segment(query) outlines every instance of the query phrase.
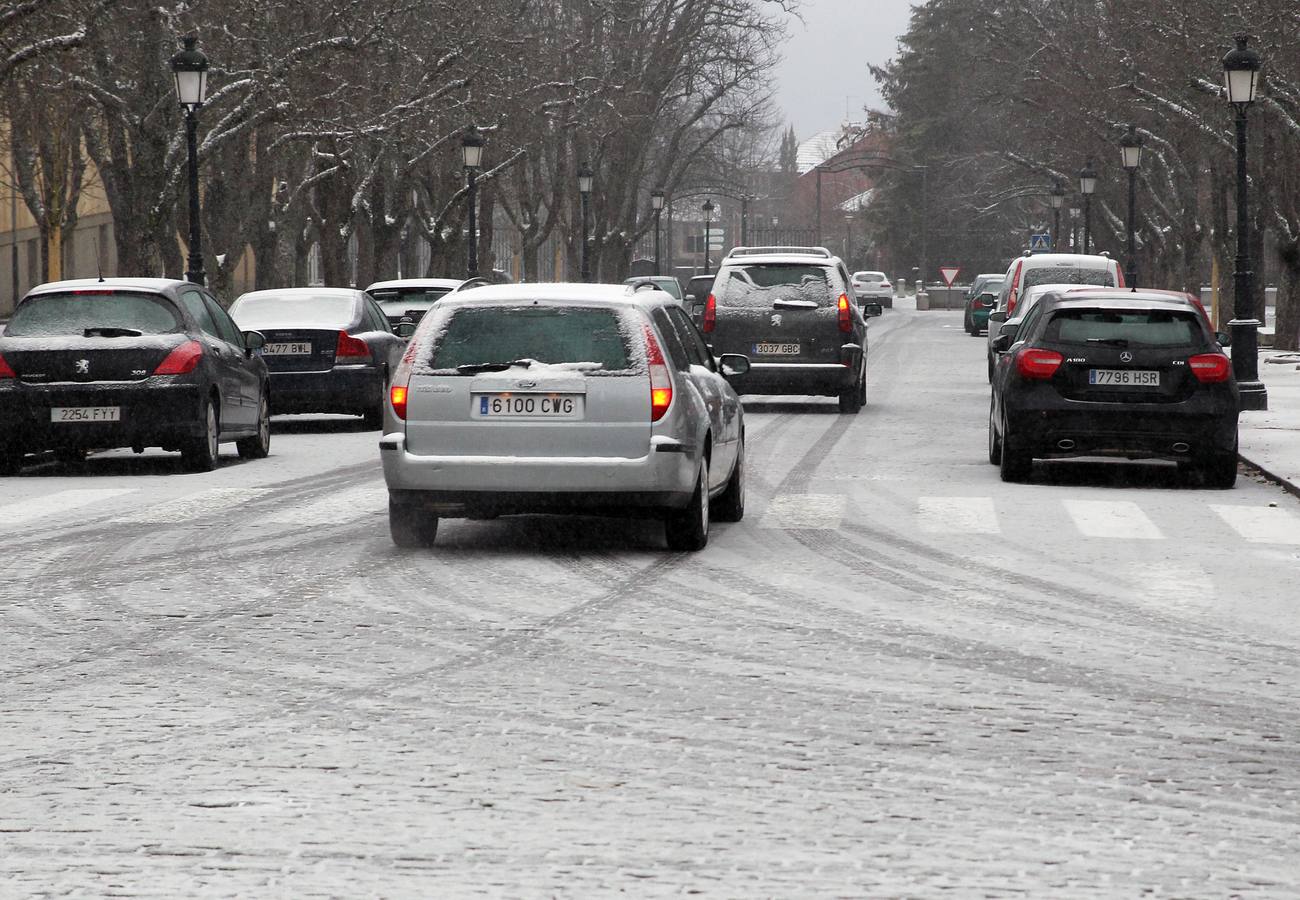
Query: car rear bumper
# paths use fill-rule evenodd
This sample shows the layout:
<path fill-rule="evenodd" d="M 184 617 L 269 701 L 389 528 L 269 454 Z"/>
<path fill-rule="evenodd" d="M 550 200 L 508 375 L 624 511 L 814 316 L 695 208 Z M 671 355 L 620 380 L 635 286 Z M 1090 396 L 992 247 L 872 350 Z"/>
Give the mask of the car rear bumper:
<path fill-rule="evenodd" d="M 467 511 L 520 512 L 595 510 L 631 507 L 684 508 L 693 495 L 699 464 L 698 455 L 685 445 L 656 439 L 647 455 L 638 458 L 572 457 L 430 456 L 408 453 L 404 433 L 386 433 L 380 441 L 381 460 L 388 489 L 399 503 L 419 505 L 443 515 L 458 515 Z"/>
<path fill-rule="evenodd" d="M 1235 409 L 1213 409 L 1211 403 L 1163 404 L 1097 404 L 1105 409 L 1042 409 L 1008 410 L 1008 447 L 1029 452 L 1039 458 L 1086 456 L 1108 456 L 1179 460 L 1234 451 L 1236 447 L 1238 415 Z"/>
<path fill-rule="evenodd" d="M 735 376 L 729 379 L 738 394 L 773 394 L 828 395 L 838 394 L 854 383 L 858 370 L 857 366 L 834 363 L 818 364 L 788 363 L 752 363 L 749 370 L 744 376 Z"/>
<path fill-rule="evenodd" d="M 177 382 L 174 376 L 155 376 L 139 382 L 124 383 L 29 385 L 10 381 L 0 382 L 0 443 L 23 452 L 37 452 L 49 449 L 101 449 L 136 446 L 176 447 L 185 440 L 203 435 L 206 423 L 200 417 L 201 385 L 195 382 Z M 52 422 L 52 408 L 117 407 L 121 418 L 117 421 Z"/>
<path fill-rule="evenodd" d="M 375 407 L 383 392 L 383 372 L 377 365 L 338 366 L 328 370 L 313 372 L 270 372 L 270 397 L 272 413 L 363 413 Z"/>

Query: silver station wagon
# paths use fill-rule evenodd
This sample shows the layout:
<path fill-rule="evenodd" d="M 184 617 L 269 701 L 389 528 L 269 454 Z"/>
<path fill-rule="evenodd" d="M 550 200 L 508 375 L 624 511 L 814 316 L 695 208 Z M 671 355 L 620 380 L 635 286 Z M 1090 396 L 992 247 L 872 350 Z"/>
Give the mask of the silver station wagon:
<path fill-rule="evenodd" d="M 696 327 L 672 295 L 660 290 L 633 290 L 617 285 L 523 284 L 483 287 L 444 299 L 421 321 L 391 382 L 381 457 L 390 496 L 389 517 L 393 542 L 402 547 L 430 546 L 435 540 L 439 517 L 483 517 L 523 513 L 598 513 L 663 517 L 669 548 L 696 551 L 707 545 L 710 520 L 739 521 L 745 509 L 743 407 L 727 380 L 748 371 L 748 357 L 730 354 L 715 360 Z"/>

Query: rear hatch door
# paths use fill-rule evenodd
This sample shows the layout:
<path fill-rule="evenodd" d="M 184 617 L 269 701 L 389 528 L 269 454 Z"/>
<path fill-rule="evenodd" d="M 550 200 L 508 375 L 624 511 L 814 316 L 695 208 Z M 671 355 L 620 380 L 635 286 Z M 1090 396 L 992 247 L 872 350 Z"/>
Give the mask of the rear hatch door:
<path fill-rule="evenodd" d="M 267 340 L 261 353 L 269 371 L 273 373 L 308 372 L 327 371 L 333 366 L 340 333 L 338 329 L 288 328 L 265 328 L 260 330 Z"/>
<path fill-rule="evenodd" d="M 730 265 L 720 274 L 715 284 L 716 318 L 713 332 L 709 335 L 715 354 L 738 353 L 749 356 L 753 362 L 837 364 L 841 361 L 841 346 L 852 341 L 852 336 L 839 330 L 837 301 L 840 293 L 833 284 L 833 269 L 829 266 L 806 263 L 746 263 Z"/>

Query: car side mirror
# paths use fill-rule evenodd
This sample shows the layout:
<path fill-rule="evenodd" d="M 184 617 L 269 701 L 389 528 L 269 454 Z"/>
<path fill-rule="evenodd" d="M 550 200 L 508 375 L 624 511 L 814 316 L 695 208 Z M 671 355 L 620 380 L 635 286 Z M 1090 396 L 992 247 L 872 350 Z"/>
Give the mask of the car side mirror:
<path fill-rule="evenodd" d="M 996 311 L 989 314 L 989 321 L 995 323 L 1004 323 L 1007 319 L 1007 313 L 1004 311 Z"/>
<path fill-rule="evenodd" d="M 992 349 L 996 352 L 1001 353 L 1006 352 L 1010 347 L 1014 341 L 1014 334 L 1000 334 L 994 340 L 991 345 Z"/>
<path fill-rule="evenodd" d="M 997 295 L 992 293 L 986 293 L 979 295 L 978 300 L 987 306 L 996 304 Z"/>
<path fill-rule="evenodd" d="M 1231 347 L 1231 333 L 1227 332 L 1216 332 L 1215 337 L 1221 347 Z"/>
<path fill-rule="evenodd" d="M 866 302 L 861 305 L 863 315 L 868 318 L 873 317 L 877 317 L 883 315 L 883 306 L 878 302 Z"/>
<path fill-rule="evenodd" d="M 242 331 L 246 355 L 250 357 L 257 351 L 262 349 L 266 343 L 265 335 L 258 331 Z"/>
<path fill-rule="evenodd" d="M 394 333 L 404 339 L 409 339 L 414 333 L 416 329 L 416 324 L 410 317 L 403 317 L 394 328 Z"/>
<path fill-rule="evenodd" d="M 683 302 L 688 303 L 694 303 L 696 300 L 696 296 L 692 293 L 688 293 L 684 295 Z"/>
<path fill-rule="evenodd" d="M 718 360 L 718 366 L 724 377 L 740 376 L 749 372 L 751 367 L 749 358 L 743 354 L 725 353 Z"/>

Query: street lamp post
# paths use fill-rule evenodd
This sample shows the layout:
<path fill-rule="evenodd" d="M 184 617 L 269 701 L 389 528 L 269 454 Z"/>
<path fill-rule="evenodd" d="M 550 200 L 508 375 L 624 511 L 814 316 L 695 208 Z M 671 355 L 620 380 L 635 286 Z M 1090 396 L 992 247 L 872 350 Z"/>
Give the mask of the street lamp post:
<path fill-rule="evenodd" d="M 1227 98 L 1235 112 L 1237 169 L 1237 251 L 1234 276 L 1234 318 L 1229 322 L 1234 373 L 1238 383 L 1242 409 L 1267 409 L 1267 391 L 1258 374 L 1258 329 L 1261 323 L 1255 314 L 1252 262 L 1249 249 L 1247 142 L 1247 113 L 1257 94 L 1262 63 L 1259 53 L 1248 47 L 1249 36 L 1241 35 L 1236 38 L 1237 47 L 1226 54 L 1222 60 Z"/>
<path fill-rule="evenodd" d="M 746 246 L 748 242 L 748 206 L 750 198 L 746 195 L 742 195 L 741 200 L 740 246 Z"/>
<path fill-rule="evenodd" d="M 1064 204 L 1066 193 L 1065 189 L 1060 179 L 1056 179 L 1049 195 L 1049 203 L 1053 211 L 1053 227 L 1052 244 L 1054 252 L 1060 252 L 1060 239 L 1061 209 Z"/>
<path fill-rule="evenodd" d="M 712 214 L 715 208 L 711 200 L 706 199 L 701 208 L 704 214 L 704 274 L 711 274 L 710 249 L 710 230 Z"/>
<path fill-rule="evenodd" d="M 589 202 L 594 180 L 594 175 L 588 165 L 584 164 L 579 169 L 577 175 L 581 201 L 581 278 L 583 282 L 591 282 L 591 275 L 589 253 Z"/>
<path fill-rule="evenodd" d="M 661 276 L 660 259 L 660 222 L 665 199 L 665 195 L 663 189 L 656 189 L 651 192 L 651 203 L 654 215 L 654 275 Z"/>
<path fill-rule="evenodd" d="M 1088 255 L 1091 251 L 1090 210 L 1091 195 L 1095 192 L 1098 175 L 1093 166 L 1093 157 L 1088 157 L 1083 168 L 1078 173 L 1080 192 L 1083 196 L 1084 201 L 1083 212 L 1084 217 L 1083 230 L 1083 253 Z"/>
<path fill-rule="evenodd" d="M 477 223 L 477 173 L 481 166 L 484 141 L 482 134 L 477 128 L 471 125 L 462 136 L 462 160 L 467 179 L 467 221 L 468 229 L 467 252 L 467 278 L 476 278 L 479 274 L 477 249 L 478 234 Z"/>
<path fill-rule="evenodd" d="M 1137 277 L 1136 248 L 1136 178 L 1142 157 L 1143 140 L 1136 130 L 1136 126 L 1130 124 L 1127 132 L 1120 140 L 1123 166 L 1128 174 L 1127 261 L 1125 277 L 1129 286 L 1136 289 Z"/>
<path fill-rule="evenodd" d="M 200 285 L 206 285 L 206 276 L 201 249 L 201 234 L 197 144 L 197 111 L 206 101 L 208 61 L 206 56 L 196 49 L 197 38 L 191 35 L 183 38 L 184 48 L 172 57 L 170 63 L 174 78 L 179 103 L 185 111 L 188 164 L 189 196 L 189 248 L 187 280 Z"/>

